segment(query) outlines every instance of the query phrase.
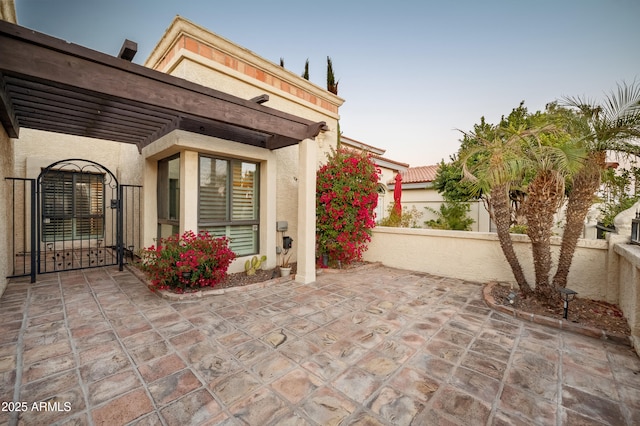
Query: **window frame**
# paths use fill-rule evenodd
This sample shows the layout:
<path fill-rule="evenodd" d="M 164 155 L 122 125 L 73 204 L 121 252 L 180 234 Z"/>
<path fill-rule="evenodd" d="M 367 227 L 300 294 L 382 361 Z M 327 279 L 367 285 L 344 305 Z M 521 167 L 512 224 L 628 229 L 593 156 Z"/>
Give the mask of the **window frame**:
<path fill-rule="evenodd" d="M 42 210 L 40 219 L 42 230 L 40 238 L 43 243 L 49 243 L 59 241 L 67 241 L 84 240 L 105 238 L 106 229 L 106 202 L 105 173 L 96 173 L 65 170 L 49 170 L 43 176 L 41 184 L 41 202 Z M 70 201 L 70 213 L 65 213 L 67 199 L 63 199 L 62 213 L 56 213 L 55 207 L 51 210 L 47 210 L 48 198 L 61 192 L 48 190 L 48 185 L 62 183 L 63 187 L 62 193 L 64 198 L 64 185 L 71 184 Z M 89 176 L 89 185 L 98 184 L 101 188 L 97 191 L 89 191 L 87 199 L 88 213 L 79 212 L 82 208 L 78 202 L 77 184 L 84 183 L 77 177 Z M 93 224 L 88 225 L 89 233 L 80 232 L 84 227 L 78 225 L 78 220 L 93 220 L 98 220 L 98 233 L 92 233 Z M 65 221 L 70 221 L 71 234 L 67 236 Z M 54 176 L 63 176 L 54 182 L 46 182 Z M 100 194 L 100 198 L 95 204 L 93 200 L 94 194 Z M 96 206 L 100 209 L 97 213 L 92 212 L 92 208 Z M 46 228 L 54 228 L 50 233 Z"/>
<path fill-rule="evenodd" d="M 209 154 L 199 153 L 198 158 L 198 210 L 197 217 L 198 229 L 204 231 L 213 228 L 225 228 L 225 235 L 230 238 L 231 229 L 235 227 L 248 226 L 252 226 L 252 230 L 255 234 L 255 249 L 249 253 L 242 253 L 237 256 L 250 256 L 260 253 L 260 188 L 261 184 L 260 173 L 260 161 L 255 161 Z M 212 161 L 220 160 L 227 162 L 226 178 L 225 187 L 226 191 L 225 196 L 226 201 L 225 212 L 226 220 L 210 220 L 204 221 L 201 219 L 202 209 L 201 197 L 202 159 L 205 158 Z M 255 166 L 254 177 L 254 189 L 253 198 L 255 201 L 255 219 L 233 219 L 234 213 L 234 194 L 233 167 L 234 163 L 239 163 L 240 167 L 244 164 L 249 164 Z M 233 241 L 231 241 L 231 247 L 233 251 Z"/>
<path fill-rule="evenodd" d="M 180 220 L 180 194 L 182 183 L 180 177 L 180 153 L 158 160 L 157 195 L 157 236 L 158 240 L 163 237 L 175 234 L 179 232 Z M 178 173 L 177 186 L 172 193 L 170 174 L 170 167 L 169 163 L 174 160 L 178 160 Z M 160 171 L 162 162 L 167 164 L 166 182 L 161 180 Z M 170 235 L 164 235 L 162 230 L 164 226 L 171 229 Z M 175 208 L 175 217 L 171 217 L 171 207 Z M 176 204 L 172 206 L 172 195 L 174 196 L 173 200 Z M 161 193 L 166 190 L 166 194 Z"/>

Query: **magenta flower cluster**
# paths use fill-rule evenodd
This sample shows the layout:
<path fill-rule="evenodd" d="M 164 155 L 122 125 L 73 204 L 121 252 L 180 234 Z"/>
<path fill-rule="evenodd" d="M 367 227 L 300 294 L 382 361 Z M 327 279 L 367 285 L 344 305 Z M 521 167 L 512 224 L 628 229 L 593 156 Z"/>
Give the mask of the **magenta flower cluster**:
<path fill-rule="evenodd" d="M 316 245 L 319 256 L 327 254 L 331 263 L 341 262 L 345 264 L 360 260 L 371 238 L 371 230 L 375 225 L 375 210 L 378 199 L 377 190 L 380 172 L 369 155 L 339 148 L 328 155 L 328 162 L 318 170 L 316 184 Z"/>
<path fill-rule="evenodd" d="M 206 287 L 213 287 L 225 279 L 227 270 L 235 255 L 229 247 L 229 240 L 225 238 L 217 238 L 206 232 L 196 234 L 190 230 L 181 235 L 176 235 L 160 239 L 157 246 L 146 248 L 142 251 L 140 266 L 150 281 L 150 287 L 152 291 L 167 289 L 179 293 L 187 291 L 192 291 Z"/>

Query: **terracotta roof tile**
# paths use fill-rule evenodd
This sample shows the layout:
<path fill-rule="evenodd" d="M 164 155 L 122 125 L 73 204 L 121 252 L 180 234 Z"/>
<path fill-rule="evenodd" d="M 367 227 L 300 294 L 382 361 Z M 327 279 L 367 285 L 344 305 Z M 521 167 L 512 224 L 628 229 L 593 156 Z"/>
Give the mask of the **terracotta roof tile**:
<path fill-rule="evenodd" d="M 405 172 L 401 172 L 402 180 L 403 183 L 416 183 L 431 182 L 435 179 L 436 175 L 439 165 L 428 165 L 430 166 L 409 167 Z M 395 178 L 388 182 L 393 183 L 395 182 Z"/>

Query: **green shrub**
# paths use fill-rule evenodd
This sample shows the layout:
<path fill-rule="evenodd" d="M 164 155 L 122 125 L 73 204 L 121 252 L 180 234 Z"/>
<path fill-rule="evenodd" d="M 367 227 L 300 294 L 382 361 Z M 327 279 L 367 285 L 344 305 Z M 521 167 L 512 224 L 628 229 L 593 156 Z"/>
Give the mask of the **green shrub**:
<path fill-rule="evenodd" d="M 466 202 L 446 201 L 441 204 L 439 211 L 426 206 L 427 210 L 437 215 L 438 219 L 426 221 L 425 223 L 429 228 L 448 230 L 458 230 L 467 231 L 471 230 L 471 226 L 475 221 L 467 216 L 467 213 L 470 212 L 470 203 Z"/>
<path fill-rule="evenodd" d="M 379 226 L 412 228 L 419 228 L 418 220 L 422 217 L 422 213 L 418 211 L 414 205 L 410 210 L 404 207 L 400 216 L 395 209 L 395 202 L 387 207 L 387 216 L 380 220 Z"/>
<path fill-rule="evenodd" d="M 527 232 L 528 228 L 526 224 L 517 224 L 510 227 L 509 232 L 512 234 L 527 234 Z"/>

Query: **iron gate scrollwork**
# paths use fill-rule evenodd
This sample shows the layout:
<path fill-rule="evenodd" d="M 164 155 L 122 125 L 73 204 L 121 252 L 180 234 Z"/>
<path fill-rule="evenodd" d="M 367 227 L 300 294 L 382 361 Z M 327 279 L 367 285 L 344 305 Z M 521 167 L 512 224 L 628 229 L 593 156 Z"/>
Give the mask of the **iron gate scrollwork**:
<path fill-rule="evenodd" d="M 70 159 L 56 162 L 42 170 L 37 180 L 37 187 L 39 200 L 37 220 L 38 234 L 38 273 L 43 273 L 122 264 L 121 204 L 119 195 L 117 178 L 106 167 L 88 160 Z"/>
<path fill-rule="evenodd" d="M 56 162 L 43 169 L 37 179 L 17 178 L 7 178 L 9 202 L 13 205 L 8 211 L 11 234 L 9 245 L 13 262 L 8 277 L 30 276 L 34 283 L 37 274 L 115 265 L 121 270 L 127 261 L 133 261 L 136 252 L 142 248 L 142 185 L 120 185 L 114 174 L 98 163 L 89 160 L 69 159 Z"/>

